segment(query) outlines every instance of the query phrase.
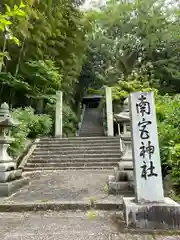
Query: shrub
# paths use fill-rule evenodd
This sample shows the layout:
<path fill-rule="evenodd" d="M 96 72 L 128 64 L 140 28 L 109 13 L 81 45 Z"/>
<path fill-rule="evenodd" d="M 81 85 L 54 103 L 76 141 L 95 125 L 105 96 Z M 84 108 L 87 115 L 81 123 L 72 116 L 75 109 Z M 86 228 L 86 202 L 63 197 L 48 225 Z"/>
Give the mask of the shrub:
<path fill-rule="evenodd" d="M 38 136 L 47 135 L 51 133 L 52 127 L 52 120 L 49 115 L 38 115 L 34 113 L 34 109 L 30 107 L 25 107 L 27 108 L 18 108 L 13 110 L 12 113 L 12 117 L 19 122 L 19 126 L 17 128 L 13 128 L 12 131 L 12 136 L 14 140 L 10 146 L 10 153 L 15 156 L 19 155 L 25 149 L 26 143 L 27 138 L 35 138 Z"/>
<path fill-rule="evenodd" d="M 13 141 L 10 145 L 9 149 L 10 155 L 17 156 L 22 153 L 22 152 L 25 148 L 26 144 L 26 140 L 28 135 L 30 131 L 27 127 L 24 126 L 26 125 L 20 125 L 17 129 L 13 129 L 12 132 L 12 136 L 14 140 Z"/>
<path fill-rule="evenodd" d="M 41 114 L 39 115 L 34 115 L 34 118 L 32 122 L 29 126 L 30 130 L 29 137 L 34 138 L 36 138 L 38 136 L 46 136 L 52 132 L 52 119 L 49 115 L 45 114 Z"/>
<path fill-rule="evenodd" d="M 172 174 L 171 172 L 172 178 L 172 182 L 174 189 L 177 195 L 178 194 L 180 197 L 180 143 L 178 144 L 176 144 L 171 150 L 171 158 L 169 162 L 171 163 L 172 169 Z"/>
<path fill-rule="evenodd" d="M 180 163 L 179 165 L 180 157 L 180 106 L 180 95 L 176 94 L 178 95 L 172 96 L 167 95 L 163 96 L 158 96 L 156 100 L 157 117 L 158 121 L 158 127 L 160 147 L 160 151 L 162 164 L 163 176 L 167 175 L 169 173 L 173 174 L 172 175 L 172 183 L 177 195 L 180 190 Z"/>
<path fill-rule="evenodd" d="M 76 129 L 77 131 L 78 118 L 74 112 L 72 110 L 70 106 L 64 104 L 63 109 L 63 134 L 65 134 L 67 136 L 71 135 L 75 135 Z"/>
<path fill-rule="evenodd" d="M 77 116 L 70 106 L 64 103 L 63 104 L 63 136 L 74 136 L 77 129 L 79 118 L 78 113 Z M 51 114 L 52 118 L 55 119 L 55 100 L 52 100 L 51 104 L 50 101 L 46 106 L 46 112 L 49 114 Z"/>

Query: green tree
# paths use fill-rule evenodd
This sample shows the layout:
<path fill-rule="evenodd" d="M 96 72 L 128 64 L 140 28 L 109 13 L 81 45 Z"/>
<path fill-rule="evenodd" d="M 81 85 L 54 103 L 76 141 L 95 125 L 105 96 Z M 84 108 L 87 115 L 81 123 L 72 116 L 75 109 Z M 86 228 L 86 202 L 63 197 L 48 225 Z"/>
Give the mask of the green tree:
<path fill-rule="evenodd" d="M 38 99 L 43 97 L 47 99 L 49 94 L 54 93 L 58 86 L 64 93 L 65 103 L 74 104 L 75 88 L 78 81 L 84 59 L 85 59 L 86 39 L 86 34 L 90 28 L 88 21 L 77 7 L 84 1 L 66 1 L 62 0 L 58 1 L 41 1 L 35 0 L 33 1 L 27 0 L 25 10 L 26 17 L 20 20 L 16 18 L 15 23 L 12 28 L 13 32 L 18 38 L 22 44 L 19 46 L 8 44 L 7 48 L 11 59 L 5 63 L 4 71 L 0 76 L 1 85 L 0 90 L 2 94 L 2 99 L 6 98 L 7 92 L 11 92 L 11 102 L 21 103 L 19 102 L 32 103 L 31 98 Z M 60 76 L 58 85 L 54 85 L 54 81 L 49 81 L 49 79 L 43 80 L 40 76 L 44 70 L 48 72 L 43 76 L 49 77 L 49 70 L 44 68 L 48 61 L 54 64 L 52 69 L 54 76 L 58 70 Z M 37 66 L 38 76 L 34 77 L 34 72 L 33 74 L 34 80 L 30 75 Z M 11 6 L 18 5 L 19 1 L 17 0 L 11 0 Z M 48 83 L 48 90 L 44 92 L 44 82 Z M 3 44 L 0 40 L 0 45 Z M 16 97 L 18 92 L 18 98 Z"/>
<path fill-rule="evenodd" d="M 101 75 L 101 79 L 104 78 L 104 82 L 110 85 L 120 80 L 126 80 L 133 72 L 144 72 L 146 76 L 149 76 L 148 81 L 153 82 L 157 87 L 157 82 L 162 93 L 167 92 L 180 91 L 179 59 L 179 49 L 180 45 L 179 36 L 179 12 L 176 6 L 169 8 L 164 0 L 160 1 L 156 0 L 116 1 L 107 1 L 107 5 L 98 11 L 89 12 L 86 16 L 91 20 L 93 28 L 93 35 L 90 35 L 90 46 L 95 46 L 93 54 L 97 56 L 101 53 L 102 59 L 103 73 L 100 66 L 98 72 L 95 72 L 96 75 Z"/>
<path fill-rule="evenodd" d="M 0 53 L 0 71 L 1 71 L 4 64 L 4 58 L 9 59 L 9 54 L 6 50 L 7 41 L 10 40 L 14 42 L 14 43 L 18 45 L 20 44 L 19 40 L 14 34 L 12 27 L 15 24 L 13 24 L 16 19 L 16 18 L 21 17 L 19 18 L 26 17 L 26 15 L 24 9 L 26 6 L 22 1 L 19 6 L 15 4 L 12 9 L 9 5 L 5 4 L 6 11 L 5 9 L 4 13 L 0 11 L 0 32 L 2 40 L 2 49 Z"/>

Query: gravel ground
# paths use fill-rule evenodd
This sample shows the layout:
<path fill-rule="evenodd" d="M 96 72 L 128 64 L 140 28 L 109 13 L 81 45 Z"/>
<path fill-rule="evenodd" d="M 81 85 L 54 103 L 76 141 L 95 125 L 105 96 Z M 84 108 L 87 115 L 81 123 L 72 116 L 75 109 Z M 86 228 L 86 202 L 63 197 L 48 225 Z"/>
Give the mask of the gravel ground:
<path fill-rule="evenodd" d="M 180 236 L 157 236 L 149 234 L 133 234 L 120 232 L 120 230 L 117 226 L 114 219 L 114 212 L 110 212 L 100 211 L 96 212 L 96 216 L 92 218 L 90 213 L 77 211 L 76 212 L 68 211 L 62 212 L 48 212 L 26 213 L 0 213 L 0 239 L 3 240 L 86 240 L 143 240 L 176 240 L 180 239 Z"/>

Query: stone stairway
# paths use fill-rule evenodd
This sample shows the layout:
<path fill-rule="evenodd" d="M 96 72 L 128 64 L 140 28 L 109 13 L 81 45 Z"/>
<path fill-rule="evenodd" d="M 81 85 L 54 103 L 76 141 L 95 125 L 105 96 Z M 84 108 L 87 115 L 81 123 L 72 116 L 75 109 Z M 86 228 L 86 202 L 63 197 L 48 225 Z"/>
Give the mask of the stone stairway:
<path fill-rule="evenodd" d="M 120 158 L 119 138 L 115 137 L 76 137 L 72 138 L 62 138 L 64 139 L 56 138 L 47 138 L 41 139 L 32 155 L 31 155 L 26 164 L 24 169 L 25 171 L 42 170 L 58 170 L 81 169 L 113 169 L 114 165 L 115 167 Z"/>
<path fill-rule="evenodd" d="M 80 130 L 80 134 L 79 135 L 83 137 L 100 136 L 104 136 L 104 132 L 102 119 L 102 115 L 101 111 L 97 108 L 86 108 L 84 115 L 83 122 Z"/>

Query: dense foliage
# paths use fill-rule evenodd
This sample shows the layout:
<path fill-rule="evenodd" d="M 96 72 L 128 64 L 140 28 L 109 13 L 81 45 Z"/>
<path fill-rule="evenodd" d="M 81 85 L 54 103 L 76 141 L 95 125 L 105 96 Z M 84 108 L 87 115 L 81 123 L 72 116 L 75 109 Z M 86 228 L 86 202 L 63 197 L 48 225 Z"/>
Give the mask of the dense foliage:
<path fill-rule="evenodd" d="M 83 3 L 83 0 L 51 0 L 40 1 L 38 0 L 4 0 L 0 5 L 0 90 L 1 102 L 7 101 L 13 109 L 13 116 L 20 121 L 20 125 L 18 129 L 14 129 L 12 133 L 15 140 L 11 146 L 11 153 L 16 155 L 20 153 L 26 145 L 26 138 L 34 138 L 41 135 L 53 134 L 55 106 L 55 95 L 57 90 L 63 91 L 63 101 L 64 105 L 63 120 L 64 135 L 71 135 L 75 134 L 78 120 L 74 111 L 78 109 L 79 106 L 75 100 L 78 91 L 77 84 L 85 56 L 86 42 L 86 35 L 90 28 L 88 21 L 79 9 L 79 5 Z"/>
<path fill-rule="evenodd" d="M 48 99 L 48 95 L 54 94 L 56 90 L 63 90 L 65 101 L 71 104 L 74 102 L 75 86 L 81 71 L 83 61 L 85 57 L 86 39 L 86 33 L 89 27 L 83 13 L 75 6 L 81 2 L 79 1 L 62 0 L 58 1 L 49 1 L 27 0 L 24 4 L 18 0 L 4 1 L 7 5 L 0 7 L 1 17 L 4 19 L 6 26 L 0 26 L 1 30 L 0 39 L 0 47 L 2 55 L 8 55 L 8 59 L 4 58 L 2 70 L 0 77 L 0 83 L 1 99 L 9 102 L 14 106 L 22 105 L 22 103 L 28 105 L 32 104 L 42 112 L 44 107 L 44 99 Z M 7 27 L 13 35 L 14 43 L 9 35 L 6 34 Z M 12 21 L 8 23 L 9 15 Z"/>
<path fill-rule="evenodd" d="M 33 139 L 40 136 L 46 136 L 52 133 L 52 118 L 48 115 L 43 114 L 39 115 L 34 113 L 34 109 L 30 107 L 23 108 L 25 109 L 20 108 L 14 109 L 12 113 L 12 117 L 17 121 L 19 125 L 18 127 L 13 129 L 12 132 L 12 136 L 15 140 L 11 145 L 10 150 L 11 154 L 15 156 L 18 156 L 25 149 L 26 145 L 26 139 L 29 138 Z"/>
<path fill-rule="evenodd" d="M 158 96 L 157 102 L 156 107 L 157 105 L 157 116 L 159 121 L 158 125 L 161 156 L 162 165 L 163 169 L 163 175 L 165 175 L 170 172 L 172 172 L 172 177 L 173 185 L 178 193 L 180 193 L 180 183 L 179 178 L 180 174 L 179 167 L 180 154 L 179 150 L 180 140 L 180 134 L 179 136 L 180 130 L 180 94 L 178 94 L 174 96 L 173 97 L 168 95 L 162 96 Z"/>
<path fill-rule="evenodd" d="M 140 76 L 158 88 L 161 93 L 174 93 L 180 91 L 180 43 L 180 30 L 179 26 L 180 22 L 180 10 L 175 2 L 170 6 L 167 5 L 165 0 L 140 0 L 128 1 L 108 0 L 106 6 L 99 11 L 91 11 L 87 14 L 92 24 L 93 32 L 89 37 L 88 59 L 83 68 L 82 75 L 86 82 L 89 82 L 90 87 L 98 88 L 104 84 L 113 85 L 121 80 L 126 80 L 130 77 Z M 91 72 L 90 75 L 86 73 Z"/>

